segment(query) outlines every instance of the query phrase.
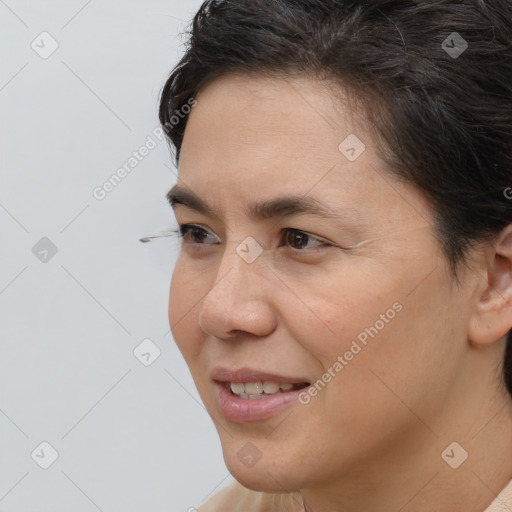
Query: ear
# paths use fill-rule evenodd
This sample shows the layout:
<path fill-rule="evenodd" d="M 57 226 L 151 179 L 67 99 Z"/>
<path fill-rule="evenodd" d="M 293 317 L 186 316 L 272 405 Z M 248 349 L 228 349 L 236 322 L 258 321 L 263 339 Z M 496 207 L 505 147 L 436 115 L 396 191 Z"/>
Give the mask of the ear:
<path fill-rule="evenodd" d="M 500 232 L 488 250 L 484 271 L 487 284 L 476 298 L 476 302 L 470 322 L 468 335 L 471 341 L 478 344 L 490 344 L 504 337 L 512 327 L 512 223 Z"/>

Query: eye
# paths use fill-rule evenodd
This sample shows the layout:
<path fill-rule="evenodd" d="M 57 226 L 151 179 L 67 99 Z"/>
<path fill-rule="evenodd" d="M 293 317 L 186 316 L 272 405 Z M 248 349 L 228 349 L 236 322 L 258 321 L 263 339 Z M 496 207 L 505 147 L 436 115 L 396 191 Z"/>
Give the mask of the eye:
<path fill-rule="evenodd" d="M 307 249 L 314 249 L 324 245 L 324 246 L 335 245 L 322 238 L 309 234 L 309 233 L 292 228 L 285 228 L 283 237 L 286 244 L 287 244 L 293 248 L 301 251 Z M 309 244 L 314 241 L 317 244 L 312 247 Z"/>
<path fill-rule="evenodd" d="M 188 242 L 190 238 L 190 243 L 195 243 L 199 244 L 208 243 L 218 243 L 218 238 L 210 233 L 205 229 L 198 225 L 192 224 L 184 224 L 179 227 L 178 236 Z M 207 237 L 212 237 L 215 239 L 209 242 L 203 242 L 209 238 Z"/>
<path fill-rule="evenodd" d="M 297 229 L 291 228 L 283 228 L 281 241 L 293 249 L 299 251 L 304 251 L 308 249 L 316 249 L 322 246 L 332 246 L 336 245 L 325 239 Z M 202 245 L 207 244 L 207 245 L 219 243 L 220 239 L 201 226 L 194 224 L 182 224 L 177 232 L 178 236 L 188 243 Z"/>

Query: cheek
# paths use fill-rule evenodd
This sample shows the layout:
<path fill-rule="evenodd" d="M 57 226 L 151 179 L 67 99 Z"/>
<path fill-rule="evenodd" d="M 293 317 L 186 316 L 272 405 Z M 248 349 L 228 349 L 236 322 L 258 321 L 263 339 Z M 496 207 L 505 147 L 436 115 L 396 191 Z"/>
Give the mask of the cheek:
<path fill-rule="evenodd" d="M 346 325 L 339 321 L 339 343 L 330 345 L 331 358 L 325 364 L 326 369 L 332 366 L 339 354 L 344 360 L 335 377 L 321 393 L 326 403 L 330 404 L 328 422 L 338 423 L 340 428 L 352 431 L 357 438 L 378 441 L 372 430 L 377 423 L 381 425 L 380 436 L 394 436 L 400 429 L 422 427 L 409 411 L 413 411 L 428 422 L 437 416 L 454 384 L 463 336 L 463 325 L 454 328 L 453 310 L 449 303 L 455 301 L 457 297 L 450 297 L 442 273 L 430 275 L 430 281 L 426 281 L 410 293 L 416 279 L 411 280 L 410 286 L 394 286 L 390 281 L 387 291 L 380 285 L 382 300 L 368 292 L 366 300 L 358 295 L 360 311 L 346 317 Z M 347 416 L 339 416 L 338 410 L 341 403 Z M 349 308 L 342 308 L 342 312 L 349 314 Z"/>
<path fill-rule="evenodd" d="M 185 302 L 187 300 L 186 285 L 179 270 L 179 265 L 177 264 L 173 273 L 170 285 L 169 296 L 168 310 L 169 322 L 172 330 L 174 329 L 183 313 L 184 308 L 186 307 Z"/>
<path fill-rule="evenodd" d="M 301 303 L 289 296 L 283 317 L 287 319 L 287 328 L 295 340 L 302 345 L 319 364 L 312 377 L 325 381 L 327 389 L 322 388 L 320 401 L 324 400 L 352 404 L 356 409 L 358 403 L 365 403 L 374 395 L 379 397 L 380 403 L 386 403 L 386 390 L 381 397 L 383 385 L 371 371 L 380 372 L 389 384 L 394 384 L 407 395 L 409 387 L 406 382 L 418 382 L 415 392 L 421 390 L 432 374 L 436 361 L 436 357 L 431 357 L 425 366 L 425 351 L 435 343 L 442 343 L 442 333 L 432 325 L 435 319 L 442 319 L 444 298 L 429 285 L 409 296 L 405 294 L 413 287 L 403 282 L 410 280 L 397 272 L 386 274 L 380 271 L 369 279 L 367 274 L 363 277 L 355 272 L 332 275 L 328 282 L 309 283 L 307 287 L 294 289 L 295 295 L 301 297 Z M 438 291 L 442 286 L 438 282 L 435 287 Z"/>
<path fill-rule="evenodd" d="M 173 273 L 170 285 L 168 311 L 169 323 L 173 337 L 178 347 L 189 364 L 191 357 L 198 353 L 198 345 L 202 332 L 197 323 L 197 317 L 201 303 L 201 298 L 205 295 L 206 291 L 203 280 L 198 278 L 197 273 L 191 273 L 183 263 L 178 260 Z"/>
<path fill-rule="evenodd" d="M 286 298 L 286 312 L 283 311 L 283 318 L 287 319 L 287 327 L 293 338 L 303 345 L 326 368 L 333 364 L 336 358 L 353 348 L 356 352 L 358 347 L 353 347 L 353 342 L 357 340 L 362 347 L 376 330 L 380 333 L 386 331 L 399 315 L 393 305 L 396 299 L 391 288 L 393 284 L 381 278 L 378 289 L 367 284 L 367 275 L 362 276 L 354 272 L 338 272 L 303 285 L 297 285 L 293 287 L 294 294 L 288 294 Z"/>

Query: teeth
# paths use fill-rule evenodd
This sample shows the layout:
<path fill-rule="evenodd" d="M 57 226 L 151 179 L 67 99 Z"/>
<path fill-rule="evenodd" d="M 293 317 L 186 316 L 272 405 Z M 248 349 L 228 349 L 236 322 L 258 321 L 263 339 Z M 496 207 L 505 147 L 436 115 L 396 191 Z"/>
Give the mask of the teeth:
<path fill-rule="evenodd" d="M 236 394 L 240 394 L 245 392 L 245 387 L 243 383 L 231 383 L 231 388 L 232 392 Z"/>
<path fill-rule="evenodd" d="M 242 383 L 238 383 L 234 382 L 230 383 L 231 391 L 239 397 L 252 399 L 263 398 L 268 395 L 278 393 L 280 390 L 285 391 L 293 390 L 295 384 L 287 383 L 279 383 L 271 381 L 258 382 Z"/>
<path fill-rule="evenodd" d="M 278 383 L 270 381 L 267 381 L 263 382 L 263 390 L 266 394 L 270 394 L 275 393 L 280 390 L 280 386 Z"/>
<path fill-rule="evenodd" d="M 263 391 L 263 386 L 262 382 L 253 382 L 249 383 L 245 383 L 245 393 L 252 395 L 261 394 Z"/>

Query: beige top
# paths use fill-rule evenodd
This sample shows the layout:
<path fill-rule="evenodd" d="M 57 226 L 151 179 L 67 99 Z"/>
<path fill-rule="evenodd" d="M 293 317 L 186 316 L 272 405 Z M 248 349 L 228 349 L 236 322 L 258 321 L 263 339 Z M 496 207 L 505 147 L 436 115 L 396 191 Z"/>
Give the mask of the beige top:
<path fill-rule="evenodd" d="M 244 487 L 239 483 L 235 481 L 212 496 L 198 508 L 198 512 L 304 512 L 303 502 L 301 496 L 298 492 L 287 494 L 271 494 L 253 491 Z M 484 512 L 512 512 L 512 480 L 511 480 Z"/>

